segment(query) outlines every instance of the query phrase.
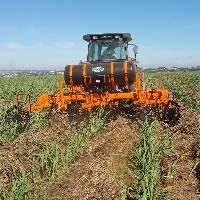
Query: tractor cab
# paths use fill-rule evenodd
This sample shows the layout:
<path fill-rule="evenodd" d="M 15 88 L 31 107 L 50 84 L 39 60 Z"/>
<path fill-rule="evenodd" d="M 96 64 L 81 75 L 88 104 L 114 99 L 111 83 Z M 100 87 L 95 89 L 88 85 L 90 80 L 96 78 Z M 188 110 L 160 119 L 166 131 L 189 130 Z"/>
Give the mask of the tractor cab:
<path fill-rule="evenodd" d="M 132 35 L 129 33 L 108 33 L 104 34 L 88 34 L 83 36 L 83 39 L 88 42 L 89 42 L 88 47 L 87 63 L 88 62 L 92 63 L 105 62 L 115 62 L 129 60 L 128 53 L 128 44 L 132 39 Z M 137 52 L 135 52 L 136 56 Z M 137 46 L 133 47 L 136 48 L 136 47 Z"/>

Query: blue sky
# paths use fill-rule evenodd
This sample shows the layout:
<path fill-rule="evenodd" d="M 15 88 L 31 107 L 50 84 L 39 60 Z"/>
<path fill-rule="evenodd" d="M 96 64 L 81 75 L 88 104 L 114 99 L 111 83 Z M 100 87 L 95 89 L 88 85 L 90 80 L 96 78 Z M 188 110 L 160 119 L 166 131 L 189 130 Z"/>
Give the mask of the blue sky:
<path fill-rule="evenodd" d="M 164 67 L 191 67 L 200 65 L 200 0 L 108 0 L 31 0 L 0 0 L 0 69 L 63 69 L 68 64 L 76 64 L 81 60 L 86 60 L 87 50 L 87 44 L 82 38 L 83 34 L 92 33 L 121 32 L 129 32 L 133 34 L 133 43 L 139 46 L 138 62 L 141 68 L 166 66 Z"/>

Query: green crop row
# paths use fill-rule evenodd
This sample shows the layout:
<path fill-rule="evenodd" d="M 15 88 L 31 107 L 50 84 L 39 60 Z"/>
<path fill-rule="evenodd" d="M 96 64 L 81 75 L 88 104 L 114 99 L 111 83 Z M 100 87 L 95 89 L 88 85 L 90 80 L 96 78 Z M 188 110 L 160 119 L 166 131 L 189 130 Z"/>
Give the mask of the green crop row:
<path fill-rule="evenodd" d="M 163 188 L 159 186 L 163 180 L 167 180 L 171 172 L 170 170 L 171 166 L 166 166 L 168 167 L 164 170 L 162 164 L 164 157 L 169 153 L 170 149 L 170 143 L 172 138 L 169 135 L 167 131 L 159 130 L 159 125 L 157 121 L 155 121 L 150 125 L 146 119 L 143 125 L 137 136 L 139 139 L 135 145 L 133 149 L 130 166 L 131 176 L 133 180 L 133 184 L 132 187 L 128 188 L 127 194 L 129 198 L 127 199 L 144 200 L 149 200 L 166 199 L 169 193 L 169 188 Z M 163 174 L 163 169 L 165 172 Z"/>
<path fill-rule="evenodd" d="M 18 77 L 1 77 L 0 80 L 0 101 L 9 102 L 15 103 L 16 95 L 16 94 L 23 93 L 29 94 L 31 97 L 32 103 L 35 102 L 38 97 L 39 96 L 45 93 L 52 93 L 57 92 L 59 91 L 58 78 L 60 76 L 20 76 Z"/>
<path fill-rule="evenodd" d="M 25 124 L 21 123 L 20 128 L 15 122 L 20 119 L 17 117 L 18 111 L 14 106 L 16 103 L 16 94 L 22 93 L 29 94 L 31 98 L 31 103 L 35 102 L 39 96 L 45 93 L 51 93 L 58 92 L 59 90 L 58 80 L 58 76 L 25 76 L 23 77 L 1 77 L 0 80 L 0 138 L 0 146 L 11 142 L 23 133 L 36 131 L 40 128 L 46 126 L 48 123 L 45 113 L 43 112 L 32 113 L 31 117 L 31 121 L 26 125 L 27 128 L 25 129 Z M 27 103 L 27 98 L 20 98 L 21 105 L 26 109 Z M 23 128 L 21 127 L 23 124 Z M 28 129 L 29 126 L 29 131 Z"/>
<path fill-rule="evenodd" d="M 145 73 L 145 87 L 148 89 L 155 89 L 155 73 Z"/>
<path fill-rule="evenodd" d="M 194 91 L 199 92 L 200 90 L 200 73 L 188 72 L 183 72 L 185 73 L 178 72 L 180 73 L 168 73 L 167 76 L 168 76 L 176 82 L 185 87 Z"/>
<path fill-rule="evenodd" d="M 162 79 L 164 84 L 168 87 L 171 92 L 181 100 L 184 102 L 193 109 L 199 112 L 200 110 L 200 101 L 197 99 L 192 98 L 189 94 L 183 91 L 177 84 L 173 83 L 172 82 L 168 80 L 166 76 L 163 76 Z"/>
<path fill-rule="evenodd" d="M 25 170 L 19 170 L 17 171 L 13 169 L 12 175 L 10 179 L 9 187 L 0 187 L 0 199 L 4 200 L 9 199 L 44 199 L 48 199 L 48 195 L 46 190 L 49 184 L 56 178 L 63 174 L 69 171 L 70 165 L 80 152 L 85 148 L 87 144 L 89 139 L 96 136 L 103 128 L 106 124 L 104 113 L 103 109 L 100 109 L 91 116 L 88 123 L 68 133 L 68 130 L 66 130 L 68 136 L 67 141 L 64 141 L 65 145 L 63 145 L 63 141 L 59 142 L 59 141 L 49 144 L 44 143 L 42 151 L 34 157 L 32 161 L 30 161 L 32 164 L 32 168 Z M 42 185 L 46 188 L 45 190 L 41 189 L 43 187 L 38 187 L 38 185 Z"/>

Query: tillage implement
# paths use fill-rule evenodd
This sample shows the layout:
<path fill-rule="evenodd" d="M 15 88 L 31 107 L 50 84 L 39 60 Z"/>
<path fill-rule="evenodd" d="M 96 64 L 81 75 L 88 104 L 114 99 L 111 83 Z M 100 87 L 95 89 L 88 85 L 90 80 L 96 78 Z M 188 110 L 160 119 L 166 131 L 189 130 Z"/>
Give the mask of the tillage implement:
<path fill-rule="evenodd" d="M 179 108 L 177 104 L 174 100 L 169 98 L 169 93 L 166 89 L 162 88 L 151 90 L 145 89 L 144 74 L 141 68 L 137 67 L 136 53 L 138 55 L 138 48 L 136 45 L 128 43 L 132 40 L 132 35 L 129 33 L 108 33 L 104 34 L 88 34 L 83 36 L 83 38 L 88 44 L 87 62 L 80 61 L 80 63 L 76 65 L 66 65 L 64 73 L 64 80 L 68 90 L 64 89 L 63 79 L 59 78 L 59 86 L 60 92 L 52 94 L 44 94 L 38 98 L 34 104 L 31 104 L 30 95 L 25 94 L 18 94 L 17 97 L 17 106 L 19 106 L 19 97 L 22 95 L 26 95 L 28 98 L 28 107 L 24 110 L 20 110 L 21 114 L 38 110 L 50 108 L 55 108 L 57 112 L 66 113 L 70 110 L 72 110 L 81 114 L 85 110 L 90 112 L 96 108 L 104 106 L 108 107 L 109 109 L 116 108 L 122 105 L 127 108 L 132 107 L 142 111 L 148 108 L 155 111 L 161 115 L 164 120 L 172 120 L 179 118 Z M 133 47 L 133 55 L 131 58 L 128 54 L 128 47 Z"/>

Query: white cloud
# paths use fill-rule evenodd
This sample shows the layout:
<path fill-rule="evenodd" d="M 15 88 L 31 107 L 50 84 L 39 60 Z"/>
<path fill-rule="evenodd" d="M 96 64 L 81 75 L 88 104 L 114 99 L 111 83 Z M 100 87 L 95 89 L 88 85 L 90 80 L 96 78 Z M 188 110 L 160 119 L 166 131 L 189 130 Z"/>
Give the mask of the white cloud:
<path fill-rule="evenodd" d="M 5 44 L 5 48 L 8 49 L 16 49 L 20 50 L 21 49 L 25 49 L 26 48 L 25 45 L 18 43 L 11 43 L 13 42 Z"/>

